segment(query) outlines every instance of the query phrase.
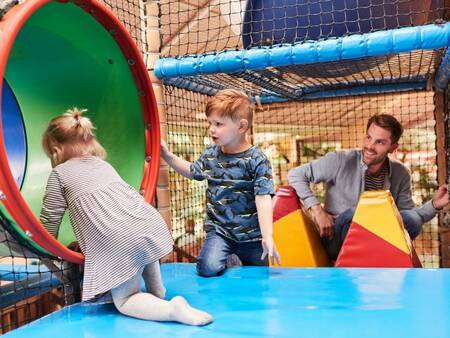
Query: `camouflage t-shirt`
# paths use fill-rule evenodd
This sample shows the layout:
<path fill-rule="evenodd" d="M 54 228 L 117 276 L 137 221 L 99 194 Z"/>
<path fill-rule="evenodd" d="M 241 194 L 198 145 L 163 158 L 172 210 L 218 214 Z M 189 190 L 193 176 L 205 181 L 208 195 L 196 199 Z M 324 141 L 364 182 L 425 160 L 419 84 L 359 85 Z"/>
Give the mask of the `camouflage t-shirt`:
<path fill-rule="evenodd" d="M 274 188 L 271 165 L 266 156 L 255 145 L 244 152 L 233 154 L 226 154 L 221 151 L 220 146 L 212 145 L 207 148 L 197 161 L 192 164 L 190 170 L 196 180 L 208 179 L 208 186 L 206 194 L 207 202 L 205 228 L 207 232 L 214 230 L 219 234 L 238 242 L 256 241 L 261 239 L 261 233 L 258 221 L 255 200 L 255 195 L 274 195 Z"/>

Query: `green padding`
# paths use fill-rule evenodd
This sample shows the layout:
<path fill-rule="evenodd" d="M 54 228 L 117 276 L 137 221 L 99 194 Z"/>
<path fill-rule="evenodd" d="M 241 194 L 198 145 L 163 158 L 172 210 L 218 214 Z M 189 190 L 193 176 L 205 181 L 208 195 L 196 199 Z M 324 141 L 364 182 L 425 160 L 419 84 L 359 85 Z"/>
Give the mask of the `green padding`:
<path fill-rule="evenodd" d="M 46 5 L 33 14 L 20 32 L 14 44 L 7 66 L 6 77 L 17 99 L 23 115 L 27 138 L 28 150 L 28 159 L 22 194 L 34 212 L 38 217 L 47 179 L 51 169 L 50 162 L 41 148 L 41 138 L 49 120 L 73 106 L 90 109 L 88 115 L 97 127 L 97 136 L 108 152 L 108 160 L 128 183 L 138 188 L 142 179 L 145 145 L 143 116 L 138 94 L 128 64 L 111 35 L 89 15 L 73 4 L 51 3 Z M 75 239 L 69 222 L 66 218 L 60 230 L 59 240 L 66 245 Z"/>

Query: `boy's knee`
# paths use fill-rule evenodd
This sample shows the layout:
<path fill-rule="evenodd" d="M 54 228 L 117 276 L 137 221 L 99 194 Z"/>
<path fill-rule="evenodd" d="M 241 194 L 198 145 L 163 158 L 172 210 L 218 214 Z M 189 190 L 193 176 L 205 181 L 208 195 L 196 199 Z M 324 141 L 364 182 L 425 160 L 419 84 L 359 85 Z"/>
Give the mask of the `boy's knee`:
<path fill-rule="evenodd" d="M 199 276 L 206 277 L 212 277 L 222 275 L 226 267 L 225 264 L 222 264 L 218 262 L 210 262 L 203 260 L 199 259 L 196 266 L 197 272 Z"/>

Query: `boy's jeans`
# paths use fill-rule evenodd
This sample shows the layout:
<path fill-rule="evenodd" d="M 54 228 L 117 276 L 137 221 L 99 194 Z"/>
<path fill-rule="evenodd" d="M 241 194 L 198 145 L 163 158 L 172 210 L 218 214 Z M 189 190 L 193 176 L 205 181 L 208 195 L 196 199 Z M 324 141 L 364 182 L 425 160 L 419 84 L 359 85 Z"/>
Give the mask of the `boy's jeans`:
<path fill-rule="evenodd" d="M 238 256 L 242 263 L 242 265 L 263 266 L 268 266 L 268 257 L 261 261 L 261 256 L 263 252 L 261 241 L 247 242 L 239 243 L 221 236 L 214 231 L 209 231 L 206 236 L 205 240 L 200 252 L 197 262 L 197 271 L 200 276 L 207 277 L 217 276 L 225 272 L 227 259 L 229 255 L 234 254 Z"/>
<path fill-rule="evenodd" d="M 330 240 L 322 237 L 322 242 L 328 255 L 331 260 L 336 260 L 344 241 L 352 221 L 355 212 L 355 208 L 350 208 L 339 215 L 336 219 L 334 225 L 334 237 Z M 410 236 L 411 240 L 413 240 L 420 234 L 423 222 L 420 216 L 416 212 L 409 210 L 402 210 L 400 212 L 404 225 Z"/>

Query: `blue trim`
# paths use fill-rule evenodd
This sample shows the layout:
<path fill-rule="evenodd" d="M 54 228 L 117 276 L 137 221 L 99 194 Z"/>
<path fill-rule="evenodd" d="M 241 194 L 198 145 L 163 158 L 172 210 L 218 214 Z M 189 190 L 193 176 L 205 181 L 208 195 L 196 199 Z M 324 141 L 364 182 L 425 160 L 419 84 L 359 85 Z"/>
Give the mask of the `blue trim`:
<path fill-rule="evenodd" d="M 42 294 L 60 286 L 61 283 L 56 276 L 49 273 L 26 277 L 28 278 L 21 280 L 15 280 L 13 283 L 7 284 L 4 286 L 0 287 L 0 291 L 2 295 L 0 302 L 0 308 L 2 308 L 15 304 L 20 301 L 25 300 L 36 295 Z"/>
<path fill-rule="evenodd" d="M 307 99 L 329 98 L 334 97 L 357 95 L 378 94 L 396 92 L 400 92 L 426 89 L 427 84 L 421 78 L 422 82 L 412 82 L 392 84 L 364 86 L 331 90 L 325 90 L 304 94 L 298 98 L 298 100 Z M 181 78 L 176 78 L 172 79 L 167 79 L 163 82 L 167 85 L 171 85 L 191 91 L 211 96 L 216 94 L 221 88 L 214 88 L 204 85 L 198 84 L 189 80 Z M 287 98 L 274 95 L 266 95 L 259 98 L 260 102 L 264 104 L 266 103 L 285 102 L 294 100 L 291 98 Z M 252 98 L 256 101 L 255 97 Z"/>
<path fill-rule="evenodd" d="M 215 54 L 210 54 L 194 56 L 187 56 L 176 58 L 162 58 L 155 63 L 155 75 L 160 79 L 175 77 L 223 73 L 234 73 L 238 71 L 264 69 L 268 67 L 275 67 L 322 62 L 328 62 L 391 54 L 416 50 L 432 50 L 445 47 L 450 45 L 450 23 L 401 28 L 364 34 L 359 34 L 338 38 L 287 45 L 280 45 L 273 47 L 265 47 L 234 51 L 226 51 Z"/>
<path fill-rule="evenodd" d="M 435 77 L 435 84 L 436 88 L 442 90 L 446 89 L 450 79 L 450 51 L 448 48 L 445 54 L 445 55 L 442 59 L 441 63 Z"/>
<path fill-rule="evenodd" d="M 347 96 L 358 95 L 377 94 L 397 92 L 411 91 L 416 90 L 422 90 L 426 89 L 426 83 L 400 83 L 398 84 L 393 84 L 372 86 L 360 87 L 348 88 L 333 90 L 326 90 L 308 94 L 303 95 L 301 99 L 310 99 L 327 98 Z M 265 97 L 261 97 L 261 103 L 265 103 L 286 102 L 291 100 L 291 99 L 279 97 L 280 96 L 267 96 Z"/>
<path fill-rule="evenodd" d="M 14 264 L 0 264 L 0 281 L 12 281 L 16 280 L 25 279 L 31 275 L 50 273 L 47 267 L 43 265 L 19 264 Z"/>

